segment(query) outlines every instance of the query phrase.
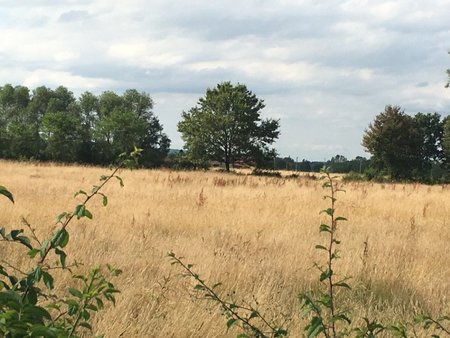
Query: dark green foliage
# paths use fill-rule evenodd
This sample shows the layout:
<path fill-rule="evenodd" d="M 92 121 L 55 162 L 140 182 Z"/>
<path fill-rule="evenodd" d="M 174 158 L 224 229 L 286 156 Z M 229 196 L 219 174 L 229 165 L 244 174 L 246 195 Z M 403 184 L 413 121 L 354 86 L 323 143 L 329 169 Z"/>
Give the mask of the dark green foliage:
<path fill-rule="evenodd" d="M 443 139 L 442 143 L 444 159 L 446 165 L 449 170 L 450 168 L 450 116 L 448 116 L 444 119 L 443 126 Z"/>
<path fill-rule="evenodd" d="M 6 85 L 0 88 L 0 158 L 29 159 L 87 163 L 107 165 L 122 153 L 135 146 L 143 148 L 141 164 L 150 167 L 161 165 L 169 149 L 170 141 L 164 133 L 158 119 L 153 114 L 153 102 L 149 95 L 130 89 L 122 95 L 107 91 L 98 96 L 88 92 L 83 93 L 78 100 L 74 96 L 67 88 L 61 86 L 53 90 L 43 86 L 33 89 L 31 96 L 27 87 Z"/>
<path fill-rule="evenodd" d="M 381 171 L 386 171 L 387 174 L 394 179 L 403 179 L 412 178 L 414 168 L 419 168 L 421 164 L 421 155 L 422 149 L 421 134 L 414 122 L 414 119 L 403 112 L 399 106 L 392 106 L 388 105 L 383 112 L 377 115 L 374 121 L 366 131 L 363 140 L 363 145 L 369 153 L 373 155 L 373 163 L 376 168 Z"/>
<path fill-rule="evenodd" d="M 385 111 L 376 116 L 374 122 L 370 125 L 363 138 L 363 145 L 372 155 L 369 176 L 378 180 L 388 178 L 392 180 L 411 180 L 429 183 L 440 182 L 446 180 L 445 164 L 446 160 L 445 151 L 445 122 L 438 113 L 430 114 L 418 113 L 412 117 L 406 114 L 397 106 L 386 106 Z"/>
<path fill-rule="evenodd" d="M 261 119 L 261 111 L 265 106 L 262 100 L 258 99 L 244 84 L 233 85 L 229 82 L 224 82 L 211 89 L 207 89 L 205 96 L 199 99 L 197 106 L 192 108 L 187 112 L 182 112 L 182 120 L 178 124 L 178 129 L 185 143 L 186 156 L 194 163 L 200 163 L 210 160 L 214 160 L 224 163 L 227 171 L 231 170 L 230 165 L 237 161 L 258 163 L 264 161 L 268 156 L 273 158 L 273 153 L 268 147 L 279 137 L 279 121 L 271 119 Z"/>

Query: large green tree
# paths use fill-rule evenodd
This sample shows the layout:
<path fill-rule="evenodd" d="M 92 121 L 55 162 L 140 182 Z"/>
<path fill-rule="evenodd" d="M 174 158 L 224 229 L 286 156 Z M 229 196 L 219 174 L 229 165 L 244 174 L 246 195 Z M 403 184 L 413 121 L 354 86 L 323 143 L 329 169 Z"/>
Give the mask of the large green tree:
<path fill-rule="evenodd" d="M 394 106 L 388 105 L 383 112 L 379 113 L 365 132 L 362 144 L 368 152 L 372 154 L 372 159 L 375 167 L 379 170 L 384 172 L 394 179 L 411 179 L 421 166 L 421 157 L 423 144 L 421 132 L 414 120 L 411 116 L 405 114 L 403 110 L 398 106 Z"/>
<path fill-rule="evenodd" d="M 153 102 L 150 96 L 146 93 L 141 93 L 133 89 L 129 89 L 121 96 L 111 92 L 105 92 L 99 96 L 96 127 L 94 135 L 95 145 L 94 145 L 101 162 L 109 162 L 115 158 L 121 153 L 133 148 L 134 145 L 143 149 L 141 156 L 141 163 L 146 166 L 156 166 L 161 164 L 169 151 L 170 141 L 168 137 L 163 133 L 163 129 L 158 119 L 153 112 Z"/>
<path fill-rule="evenodd" d="M 209 160 L 216 160 L 224 163 L 228 172 L 232 163 L 239 160 L 248 162 L 262 160 L 270 151 L 269 146 L 279 137 L 279 121 L 272 119 L 261 119 L 261 111 L 265 106 L 263 100 L 259 99 L 243 84 L 234 85 L 229 82 L 224 82 L 211 89 L 207 89 L 205 96 L 199 99 L 198 104 L 187 112 L 182 112 L 182 119 L 178 124 L 178 130 L 182 135 L 185 145 L 186 154 L 193 162 L 203 162 Z"/>

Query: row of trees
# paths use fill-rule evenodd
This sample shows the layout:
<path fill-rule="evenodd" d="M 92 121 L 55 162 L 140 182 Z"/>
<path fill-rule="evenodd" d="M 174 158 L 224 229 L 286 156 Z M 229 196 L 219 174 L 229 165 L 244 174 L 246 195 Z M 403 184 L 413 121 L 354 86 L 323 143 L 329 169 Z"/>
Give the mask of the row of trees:
<path fill-rule="evenodd" d="M 12 159 L 30 159 L 99 164 L 109 164 L 121 153 L 129 151 L 135 145 L 143 149 L 142 163 L 147 166 L 154 166 L 162 163 L 169 149 L 170 141 L 162 130 L 162 126 L 152 112 L 153 102 L 149 95 L 132 89 L 125 91 L 123 95 L 107 91 L 98 96 L 86 91 L 78 99 L 66 88 L 61 86 L 53 90 L 43 86 L 30 91 L 27 87 L 6 85 L 0 88 L 0 157 Z"/>
<path fill-rule="evenodd" d="M 371 167 L 381 175 L 387 175 L 393 179 L 410 179 L 435 181 L 448 174 L 450 163 L 450 117 L 443 118 L 437 113 L 418 113 L 413 116 L 408 115 L 398 106 L 387 105 L 382 113 L 377 115 L 364 134 L 362 143 L 366 150 L 372 155 L 371 162 Z"/>
<path fill-rule="evenodd" d="M 370 160 L 364 157 L 358 156 L 350 160 L 343 155 L 337 154 L 328 160 L 322 161 L 311 161 L 304 159 L 301 161 L 295 161 L 290 157 L 285 157 L 283 158 L 277 157 L 273 159 L 273 164 L 268 166 L 269 168 L 273 166 L 274 170 L 289 170 L 307 172 L 319 172 L 324 166 L 330 169 L 331 172 L 336 173 L 348 173 L 352 172 L 357 173 L 362 173 L 368 169 L 370 164 Z"/>
<path fill-rule="evenodd" d="M 30 159 L 99 164 L 110 164 L 120 153 L 127 152 L 135 146 L 143 149 L 141 163 L 147 167 L 161 165 L 169 152 L 170 141 L 163 131 L 160 123 L 153 113 L 153 102 L 149 95 L 132 89 L 125 91 L 122 96 L 108 90 L 98 96 L 86 91 L 78 99 L 66 88 L 61 86 L 53 90 L 46 87 L 39 87 L 31 91 L 27 87 L 6 85 L 0 88 L 0 157 L 12 159 Z M 186 143 L 182 157 L 177 159 L 178 163 L 188 163 L 191 167 L 205 166 L 210 161 L 215 160 L 224 163 L 227 171 L 235 161 L 262 164 L 268 157 L 273 158 L 275 151 L 269 147 L 279 135 L 279 120 L 261 119 L 261 112 L 264 107 L 263 101 L 241 84 L 233 85 L 229 82 L 225 82 L 212 89 L 208 89 L 196 106 L 183 113 L 178 129 Z"/>
<path fill-rule="evenodd" d="M 360 172 L 369 170 L 372 176 L 387 176 L 393 179 L 414 179 L 434 181 L 447 175 L 450 164 L 450 117 L 443 118 L 437 113 L 408 115 L 398 106 L 388 106 L 379 114 L 365 132 L 362 145 L 373 156 L 369 161 L 361 157 L 350 161 L 340 154 L 325 162 L 295 162 L 290 158 L 276 158 L 276 151 L 270 147 L 280 134 L 278 120 L 261 118 L 264 102 L 243 85 L 224 82 L 211 89 L 187 112 L 183 112 L 177 128 L 185 142 L 184 150 L 174 161 L 193 167 L 205 167 L 212 161 L 223 163 L 228 172 L 234 162 L 242 162 L 268 168 L 314 171 L 323 164 L 331 167 L 334 172 Z M 136 146 L 143 149 L 141 163 L 147 167 L 162 165 L 169 151 L 170 141 L 163 132 L 161 124 L 153 112 L 153 101 L 149 95 L 132 89 L 125 91 L 121 96 L 108 90 L 97 96 L 89 92 L 83 93 L 78 99 L 66 88 L 61 86 L 53 90 L 46 87 L 39 87 L 31 91 L 27 87 L 6 85 L 0 88 L 0 157 L 14 159 L 33 159 L 99 164 L 109 164 L 121 154 Z"/>

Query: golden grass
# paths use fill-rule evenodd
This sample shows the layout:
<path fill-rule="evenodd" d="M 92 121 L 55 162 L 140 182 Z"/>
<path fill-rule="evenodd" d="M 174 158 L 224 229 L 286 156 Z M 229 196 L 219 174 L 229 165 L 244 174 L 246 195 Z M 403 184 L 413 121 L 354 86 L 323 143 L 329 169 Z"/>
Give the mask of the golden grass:
<path fill-rule="evenodd" d="M 216 172 L 177 172 L 158 170 L 122 171 L 125 186 L 122 190 L 117 184 L 108 185 L 105 191 L 109 198 L 109 205 L 104 209 L 98 199 L 89 206 L 95 219 L 75 222 L 70 225 L 69 259 L 82 261 L 87 268 L 107 262 L 124 270 L 116 283 L 121 292 L 116 307 L 110 307 L 94 320 L 95 331 L 106 333 L 106 337 L 236 337 L 236 330 L 226 331 L 225 320 L 216 305 L 195 298 L 190 281 L 180 276 L 180 268 L 169 263 L 166 254 L 171 250 L 195 265 L 194 269 L 211 284 L 222 281 L 221 292 L 235 291 L 235 299 L 253 304 L 256 298 L 263 313 L 286 326 L 293 337 L 301 337 L 304 324 L 296 295 L 303 290 L 317 287 L 317 271 L 311 268 L 314 261 L 323 261 L 314 246 L 322 241 L 317 229 L 322 219 L 318 211 L 327 207 L 320 182 L 306 178 L 284 179 L 230 175 Z M 337 205 L 339 215 L 350 219 L 342 225 L 337 236 L 342 240 L 342 259 L 337 262 L 337 272 L 342 276 L 351 276 L 352 291 L 340 296 L 340 305 L 352 310 L 353 318 L 366 316 L 386 322 L 411 316 L 416 311 L 425 310 L 434 313 L 450 312 L 450 249 L 450 186 L 427 186 L 415 184 L 388 184 L 348 183 L 343 186 L 348 192 L 340 195 Z M 41 237 L 52 231 L 55 218 L 61 211 L 72 210 L 76 202 L 71 196 L 80 188 L 89 189 L 107 169 L 70 166 L 46 166 L 0 161 L 0 183 L 10 189 L 16 200 L 15 206 L 1 199 L 0 225 L 17 228 L 23 215 L 34 226 Z M 14 259 L 21 264 L 27 264 L 17 246 L 7 246 L 0 241 L 0 258 Z M 57 287 L 64 287 L 73 282 L 67 274 L 57 279 Z"/>

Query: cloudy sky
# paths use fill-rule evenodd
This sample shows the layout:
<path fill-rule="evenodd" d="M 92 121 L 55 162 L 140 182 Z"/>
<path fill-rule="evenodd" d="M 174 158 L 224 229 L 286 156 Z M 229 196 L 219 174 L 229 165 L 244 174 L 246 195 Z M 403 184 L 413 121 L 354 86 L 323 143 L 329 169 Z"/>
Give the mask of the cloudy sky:
<path fill-rule="evenodd" d="M 195 105 L 206 89 L 224 81 L 241 82 L 266 102 L 264 116 L 280 119 L 282 133 L 276 145 L 280 155 L 319 160 L 341 153 L 350 158 L 365 154 L 360 144 L 364 129 L 387 104 L 401 105 L 407 113 L 436 112 L 446 115 L 450 113 L 450 89 L 445 89 L 446 69 L 450 67 L 450 0 L 413 1 L 313 0 L 129 0 L 125 1 L 87 0 L 0 0 L 0 84 L 25 85 L 32 88 L 42 85 L 53 87 L 64 85 L 78 95 L 87 90 L 98 94 L 105 90 L 121 91 L 132 88 L 148 92 L 156 103 L 154 110 L 172 141 L 172 148 L 181 148 L 183 144 L 176 128 L 181 112 Z"/>

